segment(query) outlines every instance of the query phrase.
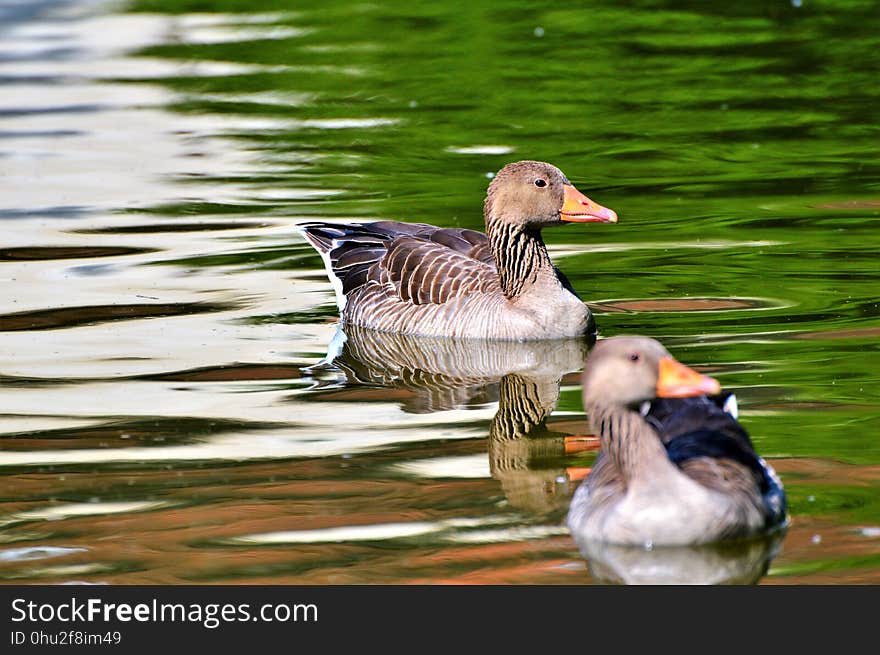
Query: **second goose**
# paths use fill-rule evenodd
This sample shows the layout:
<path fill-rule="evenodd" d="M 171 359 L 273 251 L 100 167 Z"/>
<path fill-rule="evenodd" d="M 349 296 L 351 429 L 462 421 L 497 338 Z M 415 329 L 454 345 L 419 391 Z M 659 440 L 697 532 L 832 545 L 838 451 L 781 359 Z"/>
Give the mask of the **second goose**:
<path fill-rule="evenodd" d="M 594 432 L 600 437 L 601 451 L 590 474 L 574 494 L 568 516 L 568 525 L 577 542 L 593 541 L 646 546 L 674 546 L 703 544 L 729 539 L 754 537 L 786 524 L 785 496 L 780 480 L 770 466 L 757 455 L 748 436 L 735 419 L 736 410 L 729 397 L 709 398 L 722 390 L 718 382 L 675 361 L 661 344 L 650 338 L 621 336 L 600 341 L 587 358 L 583 380 L 583 399 Z"/>

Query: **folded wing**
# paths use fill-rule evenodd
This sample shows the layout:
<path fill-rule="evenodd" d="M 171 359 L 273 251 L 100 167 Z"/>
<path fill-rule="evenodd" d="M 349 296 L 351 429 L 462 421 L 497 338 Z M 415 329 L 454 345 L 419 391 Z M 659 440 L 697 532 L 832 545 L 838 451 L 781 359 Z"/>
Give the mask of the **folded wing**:
<path fill-rule="evenodd" d="M 497 270 L 485 235 L 472 230 L 457 228 L 439 228 L 429 225 L 382 221 L 364 224 L 307 223 L 300 226 L 305 236 L 321 255 L 336 291 L 341 310 L 347 297 L 370 284 L 382 285 L 384 291 L 412 304 L 440 304 L 474 291 L 488 291 L 498 284 Z"/>

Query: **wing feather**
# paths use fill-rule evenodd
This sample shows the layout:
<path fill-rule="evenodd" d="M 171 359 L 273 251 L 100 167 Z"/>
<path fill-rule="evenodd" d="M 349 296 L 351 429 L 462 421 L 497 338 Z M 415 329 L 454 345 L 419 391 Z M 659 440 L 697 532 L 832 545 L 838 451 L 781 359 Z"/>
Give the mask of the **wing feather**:
<path fill-rule="evenodd" d="M 431 303 L 443 304 L 466 293 L 479 289 L 490 289 L 493 283 L 498 284 L 495 269 L 441 243 L 412 237 L 399 237 L 389 247 L 388 255 L 377 265 L 387 267 L 389 281 L 395 287 L 400 298 L 418 305 Z"/>
<path fill-rule="evenodd" d="M 365 224 L 307 223 L 300 226 L 309 241 L 323 257 L 334 285 L 345 297 L 372 282 L 386 287 L 401 300 L 415 304 L 443 304 L 473 290 L 490 290 L 498 286 L 497 273 L 486 235 L 472 230 L 460 228 L 439 228 L 425 224 L 411 224 L 392 221 L 379 221 Z"/>

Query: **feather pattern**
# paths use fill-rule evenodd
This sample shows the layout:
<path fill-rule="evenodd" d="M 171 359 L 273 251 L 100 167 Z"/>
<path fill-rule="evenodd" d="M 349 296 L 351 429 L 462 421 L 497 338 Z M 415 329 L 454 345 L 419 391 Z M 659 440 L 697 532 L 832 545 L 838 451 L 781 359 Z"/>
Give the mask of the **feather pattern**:
<path fill-rule="evenodd" d="M 542 228 L 570 222 L 617 222 L 617 215 L 578 192 L 559 169 L 545 162 L 521 161 L 508 164 L 493 177 L 484 202 L 485 234 L 465 229 L 387 221 L 346 224 L 311 222 L 300 225 L 304 236 L 320 253 L 335 291 L 343 323 L 410 335 L 512 340 L 543 340 L 594 335 L 595 325 L 588 307 L 578 298 L 568 280 L 552 264 L 541 236 Z"/>
<path fill-rule="evenodd" d="M 322 256 L 337 297 L 343 322 L 387 331 L 434 336 L 449 336 L 490 338 L 563 338 L 593 329 L 589 311 L 552 266 L 540 235 L 500 226 L 497 241 L 492 245 L 487 235 L 467 229 L 382 221 L 362 224 L 306 223 L 299 226 L 306 238 Z M 556 293 L 560 299 L 548 308 L 561 316 L 548 316 L 547 294 Z M 522 298 L 538 281 L 544 282 L 531 298 Z"/>

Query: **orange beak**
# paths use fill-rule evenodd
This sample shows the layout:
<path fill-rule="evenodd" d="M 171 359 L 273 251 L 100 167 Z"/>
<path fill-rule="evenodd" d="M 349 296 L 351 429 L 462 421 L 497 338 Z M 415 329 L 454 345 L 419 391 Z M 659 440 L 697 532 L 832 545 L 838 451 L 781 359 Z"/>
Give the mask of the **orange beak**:
<path fill-rule="evenodd" d="M 617 213 L 594 202 L 580 192 L 571 184 L 563 185 L 564 193 L 564 202 L 560 212 L 561 221 L 574 222 L 589 222 L 618 223 Z"/>
<path fill-rule="evenodd" d="M 717 380 L 701 374 L 694 370 L 680 363 L 671 357 L 663 357 L 659 363 L 659 376 L 656 388 L 657 397 L 677 398 L 716 394 L 721 391 L 721 385 Z"/>

